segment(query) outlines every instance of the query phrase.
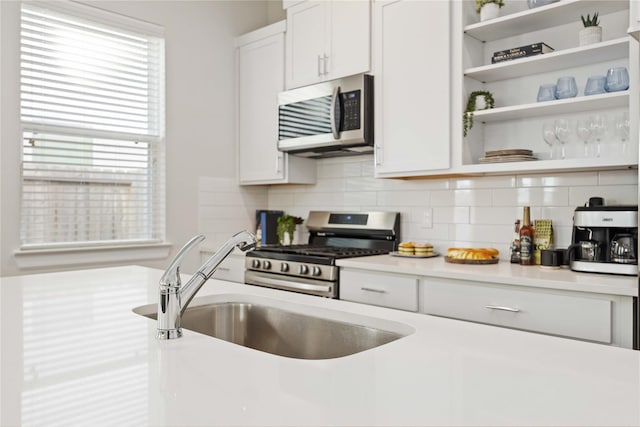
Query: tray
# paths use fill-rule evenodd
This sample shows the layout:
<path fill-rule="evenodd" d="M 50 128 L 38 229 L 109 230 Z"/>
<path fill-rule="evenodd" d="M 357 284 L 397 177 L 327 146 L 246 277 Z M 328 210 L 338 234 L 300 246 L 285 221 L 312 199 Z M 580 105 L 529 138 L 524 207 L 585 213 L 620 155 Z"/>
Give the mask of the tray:
<path fill-rule="evenodd" d="M 398 257 L 415 258 L 427 258 L 436 257 L 440 255 L 437 251 L 427 255 L 403 254 L 402 254 L 396 251 L 393 251 L 389 253 L 392 256 Z"/>
<path fill-rule="evenodd" d="M 526 155 L 505 155 L 503 156 L 489 156 L 480 158 L 479 161 L 482 163 L 493 163 L 508 162 L 527 161 L 531 161 L 538 160 L 537 158 L 532 156 Z"/>
<path fill-rule="evenodd" d="M 444 256 L 445 262 L 457 264 L 470 264 L 475 265 L 492 264 L 496 264 L 499 262 L 499 258 L 495 258 L 482 260 L 472 260 L 452 258 L 446 256 L 445 257 Z"/>

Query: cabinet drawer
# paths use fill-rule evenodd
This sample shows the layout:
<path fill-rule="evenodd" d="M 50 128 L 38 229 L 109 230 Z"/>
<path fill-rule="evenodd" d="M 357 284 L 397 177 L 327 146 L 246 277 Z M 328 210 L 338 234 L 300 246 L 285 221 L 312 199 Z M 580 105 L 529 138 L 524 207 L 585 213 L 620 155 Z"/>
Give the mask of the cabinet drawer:
<path fill-rule="evenodd" d="M 510 289 L 498 286 L 472 283 L 463 283 L 441 279 L 434 280 L 428 279 L 423 282 L 423 309 L 424 313 L 526 330 L 607 343 L 612 343 L 612 300 L 554 294 L 546 291 Z"/>
<path fill-rule="evenodd" d="M 411 311 L 418 311 L 418 295 L 417 278 L 409 276 L 348 270 L 343 269 L 340 273 L 340 282 L 339 299 Z"/>

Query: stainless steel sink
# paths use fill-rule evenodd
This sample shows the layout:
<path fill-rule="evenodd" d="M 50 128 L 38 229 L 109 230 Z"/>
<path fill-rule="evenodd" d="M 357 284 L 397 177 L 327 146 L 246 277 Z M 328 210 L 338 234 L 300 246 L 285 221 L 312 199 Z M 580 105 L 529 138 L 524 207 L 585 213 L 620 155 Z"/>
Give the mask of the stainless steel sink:
<path fill-rule="evenodd" d="M 325 359 L 342 357 L 377 347 L 392 342 L 413 332 L 409 326 L 385 320 L 312 307 L 307 307 L 286 303 L 287 307 L 282 307 L 282 302 L 278 301 L 276 306 L 272 301 L 245 295 L 235 296 L 224 301 L 206 301 L 212 297 L 205 297 L 194 300 L 182 316 L 181 327 L 243 346 L 281 356 L 303 359 Z M 155 305 L 138 307 L 134 312 L 155 319 L 156 315 Z M 310 310 L 316 312 L 307 314 Z"/>

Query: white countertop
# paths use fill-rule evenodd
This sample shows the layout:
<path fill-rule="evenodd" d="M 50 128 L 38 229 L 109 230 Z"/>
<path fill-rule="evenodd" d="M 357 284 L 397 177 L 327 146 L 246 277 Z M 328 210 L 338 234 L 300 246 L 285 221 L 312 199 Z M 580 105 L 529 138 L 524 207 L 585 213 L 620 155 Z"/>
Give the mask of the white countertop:
<path fill-rule="evenodd" d="M 308 314 L 327 309 L 403 323 L 416 331 L 394 342 L 346 357 L 326 360 L 300 360 L 271 355 L 186 330 L 181 340 L 156 341 L 154 321 L 133 313 L 131 309 L 156 301 L 160 271 L 133 266 L 2 278 L 0 282 L 1 356 L 1 425 L 335 425 L 640 425 L 640 352 L 620 348 L 310 296 L 213 280 L 203 287 L 201 295 L 249 294 L 302 305 Z"/>
<path fill-rule="evenodd" d="M 478 265 L 455 264 L 445 262 L 442 256 L 430 258 L 418 258 L 400 257 L 387 255 L 373 256 L 336 260 L 337 266 L 391 273 L 408 274 L 418 276 L 437 277 L 484 282 L 495 284 L 517 285 L 543 288 L 567 290 L 637 297 L 639 289 L 637 276 L 627 276 L 604 274 L 574 272 L 567 268 L 554 269 L 538 266 L 522 266 L 501 260 L 498 264 Z"/>

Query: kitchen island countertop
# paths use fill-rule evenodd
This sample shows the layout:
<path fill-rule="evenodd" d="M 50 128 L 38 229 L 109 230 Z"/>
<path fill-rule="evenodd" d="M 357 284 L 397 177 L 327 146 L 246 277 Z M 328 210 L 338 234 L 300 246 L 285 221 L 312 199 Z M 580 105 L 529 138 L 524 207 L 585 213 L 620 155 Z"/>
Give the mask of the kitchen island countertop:
<path fill-rule="evenodd" d="M 522 266 L 502 260 L 497 264 L 473 265 L 446 263 L 443 256 L 428 258 L 397 257 L 390 255 L 372 256 L 337 260 L 336 264 L 340 267 L 344 267 L 389 273 L 408 274 L 417 276 L 446 278 L 500 284 L 585 292 L 638 297 L 638 277 L 606 274 L 574 272 L 567 268 L 554 269 L 538 266 Z"/>
<path fill-rule="evenodd" d="M 337 359 L 301 360 L 271 355 L 185 330 L 181 340 L 156 341 L 155 322 L 132 312 L 133 308 L 157 301 L 157 285 L 161 270 L 130 266 L 1 278 L 0 301 L 2 367 L 0 425 L 12 425 L 322 425 L 640 425 L 640 352 L 631 350 L 501 328 L 215 280 L 206 284 L 199 294 L 247 294 L 305 306 L 310 315 L 316 310 L 332 310 L 400 322 L 415 330 L 412 334 L 374 349 Z"/>

